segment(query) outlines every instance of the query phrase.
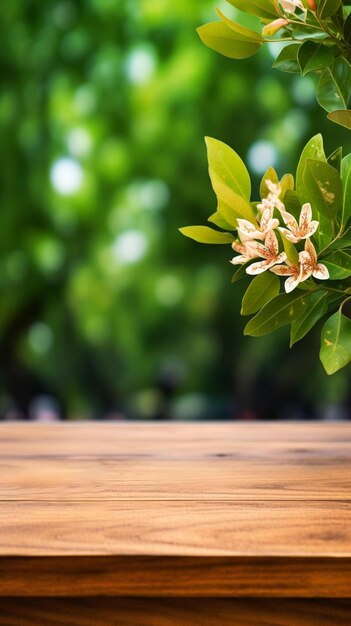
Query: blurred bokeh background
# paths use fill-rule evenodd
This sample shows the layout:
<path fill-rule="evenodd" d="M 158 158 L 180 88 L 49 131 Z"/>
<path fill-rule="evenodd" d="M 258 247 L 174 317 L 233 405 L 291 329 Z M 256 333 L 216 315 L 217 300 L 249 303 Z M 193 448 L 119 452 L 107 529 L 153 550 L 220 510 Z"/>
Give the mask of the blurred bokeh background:
<path fill-rule="evenodd" d="M 272 54 L 268 47 L 242 63 L 228 60 L 205 48 L 196 35 L 195 26 L 215 18 L 215 0 L 45 0 L 13 0 L 1 3 L 0 20 L 2 33 L 0 117 L 1 133 L 0 159 L 1 193 L 0 416 L 4 419 L 119 419 L 317 419 L 349 418 L 349 368 L 328 379 L 318 361 L 319 329 L 289 351 L 287 329 L 260 339 L 241 337 L 245 321 L 238 313 L 244 285 L 231 285 L 231 249 L 226 246 L 201 246 L 179 235 L 178 227 L 203 222 L 216 207 L 207 173 L 204 134 L 230 143 L 249 165 L 256 185 L 268 165 L 274 165 L 280 174 L 295 170 L 300 149 L 313 134 L 322 130 L 328 153 L 341 144 L 351 150 L 350 134 L 330 123 L 315 103 L 313 78 L 286 75 L 271 69 Z M 231 16 L 236 11 L 224 3 L 216 3 Z"/>

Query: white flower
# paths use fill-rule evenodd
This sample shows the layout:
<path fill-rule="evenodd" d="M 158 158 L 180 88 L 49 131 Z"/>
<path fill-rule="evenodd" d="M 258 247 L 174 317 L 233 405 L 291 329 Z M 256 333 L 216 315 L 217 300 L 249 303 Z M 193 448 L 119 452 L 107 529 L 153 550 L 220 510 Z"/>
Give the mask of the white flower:
<path fill-rule="evenodd" d="M 305 250 L 299 253 L 299 260 L 300 264 L 303 268 L 303 272 L 308 275 L 318 279 L 323 280 L 329 279 L 329 272 L 327 268 L 324 264 L 317 263 L 317 254 L 315 249 L 312 243 L 309 239 L 306 239 Z"/>
<path fill-rule="evenodd" d="M 247 268 L 246 272 L 251 275 L 255 275 L 260 274 L 274 266 L 274 265 L 282 263 L 286 258 L 286 254 L 283 252 L 279 254 L 279 247 L 277 238 L 274 231 L 269 231 L 266 236 L 264 245 L 255 241 L 250 241 L 245 244 L 247 249 L 257 257 L 263 258 L 265 260 L 254 263 Z"/>
<path fill-rule="evenodd" d="M 279 196 L 281 192 L 281 185 L 280 187 L 279 183 L 273 183 L 270 179 L 266 179 L 265 182 L 268 189 L 271 194 Z"/>
<path fill-rule="evenodd" d="M 299 283 L 309 278 L 310 274 L 305 274 L 303 266 L 299 262 L 296 264 L 290 264 L 288 260 L 286 265 L 277 265 L 272 267 L 270 271 L 280 276 L 288 276 L 288 277 L 284 284 L 285 292 L 289 293 L 297 287 Z"/>
<path fill-rule="evenodd" d="M 329 272 L 325 265 L 317 263 L 317 256 L 315 248 L 309 239 L 307 239 L 305 245 L 305 250 L 299 253 L 299 259 L 296 264 L 292 264 L 288 261 L 283 265 L 277 265 L 272 267 L 270 271 L 280 276 L 288 276 L 288 277 L 284 285 L 286 293 L 289 293 L 298 286 L 298 284 L 306 280 L 311 276 L 319 279 L 324 280 L 329 278 Z"/>
<path fill-rule="evenodd" d="M 270 179 L 266 179 L 265 182 L 267 187 L 269 191 L 268 195 L 262 199 L 261 203 L 258 203 L 257 206 L 258 209 L 263 212 L 267 209 L 271 209 L 273 211 L 275 207 L 280 211 L 285 209 L 284 205 L 279 198 L 281 192 L 281 188 L 279 184 L 273 183 Z"/>
<path fill-rule="evenodd" d="M 279 226 L 279 220 L 272 217 L 273 210 L 268 208 L 263 211 L 260 221 L 259 226 L 253 224 L 249 221 L 245 219 L 237 219 L 238 226 L 238 230 L 240 234 L 249 239 L 256 239 L 263 240 L 269 231 L 273 230 Z"/>
<path fill-rule="evenodd" d="M 281 227 L 279 229 L 288 240 L 293 243 L 297 243 L 302 239 L 306 239 L 312 236 L 316 231 L 319 225 L 318 221 L 312 219 L 312 211 L 310 203 L 305 203 L 301 209 L 299 220 L 299 225 L 293 215 L 283 210 L 281 213 L 283 219 L 288 229 Z"/>
<path fill-rule="evenodd" d="M 240 254 L 231 260 L 231 262 L 233 265 L 244 264 L 258 256 L 255 251 L 248 247 L 248 238 L 239 233 L 240 237 L 241 237 L 241 241 L 235 242 L 232 244 L 232 248 Z"/>
<path fill-rule="evenodd" d="M 294 13 L 297 8 L 303 11 L 307 11 L 306 10 L 301 1 L 302 0 L 279 0 L 280 4 L 285 12 L 290 13 Z"/>

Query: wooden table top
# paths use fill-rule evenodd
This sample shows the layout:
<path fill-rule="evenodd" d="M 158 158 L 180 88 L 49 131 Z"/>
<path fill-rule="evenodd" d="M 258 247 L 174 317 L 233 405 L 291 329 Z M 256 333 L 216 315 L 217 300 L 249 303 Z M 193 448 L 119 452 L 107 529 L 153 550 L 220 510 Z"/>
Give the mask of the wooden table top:
<path fill-rule="evenodd" d="M 4 424 L 0 428 L 0 596 L 32 595 L 209 596 L 351 597 L 351 423 L 146 423 Z"/>

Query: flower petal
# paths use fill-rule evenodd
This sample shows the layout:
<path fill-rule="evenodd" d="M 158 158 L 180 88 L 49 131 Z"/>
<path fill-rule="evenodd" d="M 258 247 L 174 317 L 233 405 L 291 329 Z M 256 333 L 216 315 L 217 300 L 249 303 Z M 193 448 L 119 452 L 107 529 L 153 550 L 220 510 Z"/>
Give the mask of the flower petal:
<path fill-rule="evenodd" d="M 262 212 L 263 212 L 267 209 L 273 211 L 274 207 L 274 203 L 268 198 L 263 198 L 261 203 L 258 203 L 256 208 Z"/>
<path fill-rule="evenodd" d="M 306 267 L 306 268 L 311 266 L 311 258 L 309 254 L 306 250 L 299 252 L 299 261 L 301 265 L 301 266 Z"/>
<path fill-rule="evenodd" d="M 313 277 L 314 277 L 320 280 L 324 280 L 329 279 L 330 276 L 327 267 L 323 264 L 317 264 L 314 269 L 313 272 Z"/>
<path fill-rule="evenodd" d="M 262 216 L 260 222 L 260 227 L 262 230 L 265 229 L 272 218 L 272 215 L 273 211 L 271 208 L 267 208 L 263 211 Z"/>
<path fill-rule="evenodd" d="M 256 235 L 257 231 L 257 227 L 249 221 L 245 219 L 237 219 L 238 228 L 239 232 L 243 234 L 246 237 L 250 238 L 254 238 Z"/>
<path fill-rule="evenodd" d="M 269 257 L 269 252 L 266 247 L 262 244 L 256 241 L 252 240 L 250 240 L 245 244 L 246 246 L 246 251 L 248 255 L 252 258 L 259 257 L 267 258 L 268 255 Z"/>
<path fill-rule="evenodd" d="M 237 255 L 239 256 L 233 257 L 233 258 L 230 262 L 235 265 L 244 264 L 249 260 L 246 256 L 242 255 Z"/>
<path fill-rule="evenodd" d="M 317 259 L 317 254 L 314 246 L 310 240 L 311 239 L 306 239 L 305 246 L 305 251 L 309 254 L 311 261 L 313 265 L 316 263 Z"/>
<path fill-rule="evenodd" d="M 312 274 L 312 267 L 310 266 L 306 267 L 302 265 L 300 265 L 300 273 L 299 282 L 303 282 L 307 280 Z"/>
<path fill-rule="evenodd" d="M 263 231 L 256 231 L 256 235 L 255 233 L 254 238 L 259 240 L 263 240 L 265 239 L 266 231 L 262 232 Z"/>
<path fill-rule="evenodd" d="M 313 220 L 315 221 L 311 221 L 307 227 L 305 232 L 303 236 L 301 236 L 301 238 L 305 238 L 310 237 L 315 233 L 319 225 L 319 221 Z"/>
<path fill-rule="evenodd" d="M 293 215 L 288 212 L 282 209 L 281 214 L 284 222 L 288 227 L 289 229 L 295 233 L 298 229 L 298 225 L 296 220 Z"/>
<path fill-rule="evenodd" d="M 296 242 L 297 244 L 300 240 L 300 237 L 295 236 L 291 231 L 282 227 L 279 227 L 280 232 L 284 235 L 287 240 L 295 244 Z"/>
<path fill-rule="evenodd" d="M 301 1 L 302 0 L 280 0 L 280 3 L 284 10 L 285 11 L 290 13 L 294 13 L 297 7 L 301 10 L 306 11 L 306 10 Z"/>
<path fill-rule="evenodd" d="M 287 256 L 285 252 L 282 252 L 277 256 L 275 262 L 274 260 L 275 265 L 277 263 L 282 263 L 287 260 Z"/>
<path fill-rule="evenodd" d="M 279 251 L 279 247 L 277 238 L 274 232 L 275 231 L 269 231 L 266 236 L 265 241 L 265 245 L 268 250 L 272 256 L 276 256 L 277 255 Z"/>
<path fill-rule="evenodd" d="M 286 265 L 276 265 L 272 267 L 271 267 L 270 271 L 280 276 L 293 276 L 297 273 L 292 268 Z"/>
<path fill-rule="evenodd" d="M 281 202 L 279 198 L 276 198 L 275 205 L 276 208 L 281 212 L 285 210 L 285 205 Z"/>
<path fill-rule="evenodd" d="M 299 220 L 299 225 L 301 230 L 305 230 L 309 227 L 308 226 L 312 219 L 312 211 L 311 204 L 309 203 L 304 203 L 301 209 Z"/>
<path fill-rule="evenodd" d="M 270 179 L 266 179 L 265 182 L 268 189 L 270 193 L 276 196 L 279 196 L 281 192 L 281 187 L 279 184 L 273 183 Z"/>
<path fill-rule="evenodd" d="M 265 260 L 266 261 L 262 261 L 251 264 L 246 270 L 246 273 L 250 275 L 256 275 L 260 274 L 269 269 L 272 265 L 272 263 Z"/>
<path fill-rule="evenodd" d="M 307 251 L 301 251 L 299 254 L 299 260 L 301 268 L 302 275 L 301 280 L 301 282 L 306 280 L 312 275 L 313 269 L 313 264 L 311 263 L 311 259 Z"/>
<path fill-rule="evenodd" d="M 252 237 L 248 237 L 244 235 L 244 234 L 239 231 L 238 230 L 238 235 L 241 241 L 242 242 L 244 243 L 252 239 L 250 238 Z"/>
<path fill-rule="evenodd" d="M 300 277 L 298 276 L 292 276 L 286 280 L 284 284 L 284 286 L 286 293 L 289 293 L 295 289 L 298 285 L 300 281 Z"/>
<path fill-rule="evenodd" d="M 232 249 L 237 252 L 241 254 L 244 254 L 246 251 L 246 246 L 243 244 L 237 241 L 236 241 L 232 243 Z"/>
<path fill-rule="evenodd" d="M 276 229 L 279 225 L 279 220 L 275 218 L 273 218 L 268 222 L 266 230 L 268 231 Z"/>

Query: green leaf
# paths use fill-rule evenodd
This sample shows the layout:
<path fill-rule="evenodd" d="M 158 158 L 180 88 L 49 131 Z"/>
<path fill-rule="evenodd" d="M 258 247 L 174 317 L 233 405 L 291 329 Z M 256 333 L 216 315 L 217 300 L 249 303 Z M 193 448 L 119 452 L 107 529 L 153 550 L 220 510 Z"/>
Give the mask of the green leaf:
<path fill-rule="evenodd" d="M 216 187 L 216 192 L 218 196 L 222 193 L 231 204 L 231 206 L 221 199 L 223 198 L 218 197 L 218 202 L 217 210 L 226 221 L 230 223 L 232 228 L 237 229 L 237 218 L 243 218 L 251 220 L 253 217 L 251 205 L 243 198 L 237 194 L 226 188 L 222 188 L 218 183 Z"/>
<path fill-rule="evenodd" d="M 338 147 L 340 148 L 335 149 L 330 155 L 327 160 L 328 163 L 332 166 L 340 173 L 341 169 L 342 153 L 342 147 Z"/>
<path fill-rule="evenodd" d="M 250 315 L 255 313 L 271 300 L 279 294 L 280 288 L 280 282 L 278 276 L 270 272 L 266 272 L 254 277 L 245 293 L 242 301 L 241 314 L 244 315 Z"/>
<path fill-rule="evenodd" d="M 202 42 L 210 48 L 218 52 L 227 57 L 234 59 L 240 59 L 247 58 L 255 54 L 263 43 L 257 41 L 245 39 L 237 33 L 224 22 L 211 22 L 196 29 Z"/>
<path fill-rule="evenodd" d="M 312 328 L 318 321 L 321 318 L 327 313 L 328 307 L 328 297 L 329 295 L 327 291 L 318 290 L 309 296 L 309 307 L 295 320 L 291 323 L 290 342 L 290 347 L 303 338 Z"/>
<path fill-rule="evenodd" d="M 208 219 L 208 221 L 225 230 L 230 229 L 228 230 L 233 230 L 233 225 L 229 224 L 217 210 L 215 213 L 211 215 Z"/>
<path fill-rule="evenodd" d="M 301 155 L 297 169 L 296 176 L 296 191 L 301 204 L 310 201 L 309 190 L 304 181 L 304 172 L 307 159 L 312 159 L 326 161 L 323 145 L 323 139 L 321 134 L 318 134 L 311 138 L 304 148 Z"/>
<path fill-rule="evenodd" d="M 279 54 L 274 63 L 272 67 L 278 69 L 282 71 L 293 73 L 300 73 L 300 67 L 297 60 L 299 51 L 301 44 L 291 44 L 284 47 Z"/>
<path fill-rule="evenodd" d="M 294 190 L 288 189 L 284 195 L 284 203 L 286 211 L 290 213 L 298 220 L 300 215 L 301 209 L 301 203 L 298 198 L 297 194 Z"/>
<path fill-rule="evenodd" d="M 323 327 L 321 337 L 320 359 L 328 375 L 333 374 L 340 369 L 346 366 L 351 360 L 351 320 L 344 315 L 339 310 L 328 319 Z"/>
<path fill-rule="evenodd" d="M 341 0 L 319 0 L 317 4 L 317 14 L 319 18 L 323 20 L 335 14 L 339 8 L 341 4 Z"/>
<path fill-rule="evenodd" d="M 298 40 L 305 41 L 307 37 L 310 40 L 323 41 L 327 38 L 326 34 L 324 30 L 317 30 L 313 27 L 309 27 L 306 23 L 304 24 L 301 23 L 301 26 L 295 26 L 294 24 L 294 28 L 293 35 L 295 40 L 300 41 Z"/>
<path fill-rule="evenodd" d="M 251 184 L 249 175 L 245 165 L 236 152 L 224 143 L 209 137 L 206 137 L 209 167 L 209 173 L 214 191 L 219 199 L 234 210 L 239 216 L 255 222 L 255 217 L 249 201 L 251 192 Z M 229 221 L 219 205 L 219 210 L 221 210 L 223 217 Z"/>
<path fill-rule="evenodd" d="M 333 63 L 336 47 L 326 46 L 323 42 L 305 41 L 300 47 L 298 53 L 298 62 L 302 75 L 304 75 L 311 71 L 319 70 L 327 67 Z"/>
<path fill-rule="evenodd" d="M 351 42 L 351 12 L 347 17 L 344 23 L 344 30 L 343 28 L 344 34 L 344 39 L 346 43 L 350 44 Z"/>
<path fill-rule="evenodd" d="M 336 110 L 331 112 L 330 112 L 327 117 L 332 121 L 346 128 L 351 129 L 351 110 Z"/>
<path fill-rule="evenodd" d="M 330 245 L 329 249 L 332 250 L 336 250 L 348 248 L 351 248 L 351 238 L 347 238 L 343 237 L 339 239 L 338 239 Z"/>
<path fill-rule="evenodd" d="M 264 41 L 261 35 L 257 32 L 253 30 L 249 29 L 238 23 L 230 19 L 226 16 L 217 8 L 216 10 L 218 15 L 222 21 L 226 23 L 228 27 L 236 33 L 238 37 L 243 40 L 263 43 Z"/>
<path fill-rule="evenodd" d="M 249 321 L 244 330 L 244 335 L 259 336 L 268 334 L 281 327 L 290 323 L 304 312 L 309 305 L 309 295 L 314 292 L 301 293 L 281 294 L 269 302 Z"/>
<path fill-rule="evenodd" d="M 233 6 L 241 11 L 254 15 L 264 20 L 271 21 L 279 16 L 279 8 L 277 4 L 274 0 L 228 0 Z"/>
<path fill-rule="evenodd" d="M 231 233 L 220 232 L 210 228 L 206 226 L 189 226 L 178 229 L 182 234 L 200 243 L 215 244 L 226 244 L 231 243 L 235 241 L 235 237 Z"/>
<path fill-rule="evenodd" d="M 231 281 L 232 283 L 236 283 L 237 282 L 245 277 L 249 277 L 248 276 L 246 273 L 246 266 L 247 264 L 243 265 L 241 265 L 237 268 L 232 277 Z"/>
<path fill-rule="evenodd" d="M 318 241 L 317 247 L 319 251 L 323 249 L 330 244 L 333 239 L 334 235 L 334 227 L 329 218 L 324 216 L 323 214 L 318 214 L 319 225 L 316 233 L 313 238 Z"/>
<path fill-rule="evenodd" d="M 260 183 L 259 193 L 261 198 L 265 198 L 269 194 L 269 190 L 266 183 L 266 180 L 270 180 L 272 182 L 276 184 L 279 182 L 278 176 L 275 169 L 273 167 L 269 167 L 263 176 Z"/>
<path fill-rule="evenodd" d="M 332 253 L 323 259 L 323 264 L 325 264 L 329 271 L 330 277 L 333 280 L 338 280 L 348 278 L 351 274 L 351 254 L 341 250 L 337 250 Z"/>
<path fill-rule="evenodd" d="M 341 109 L 347 109 L 347 105 L 351 94 L 351 66 L 342 56 L 336 59 L 332 65 L 324 70 L 321 76 L 317 86 L 316 96 L 319 103 L 323 108 L 329 112 Z"/>
<path fill-rule="evenodd" d="M 245 165 L 237 153 L 230 147 L 226 144 L 216 139 L 209 137 L 204 137 L 207 147 L 210 176 L 213 174 L 220 179 L 231 189 L 236 193 L 249 200 L 251 193 L 251 183 L 249 174 Z"/>
<path fill-rule="evenodd" d="M 299 259 L 298 252 L 293 243 L 288 240 L 283 233 L 280 232 L 280 236 L 283 244 L 284 250 L 287 256 L 287 258 L 291 264 L 295 264 L 297 263 Z"/>
<path fill-rule="evenodd" d="M 343 158 L 341 162 L 341 174 L 343 185 L 343 204 L 342 225 L 346 224 L 351 216 L 351 154 L 349 154 Z"/>
<path fill-rule="evenodd" d="M 294 177 L 291 173 L 285 173 L 280 181 L 280 185 L 281 189 L 280 199 L 284 200 L 286 192 L 289 191 L 293 191 L 294 189 Z"/>
<path fill-rule="evenodd" d="M 312 207 L 330 220 L 334 220 L 342 206 L 342 198 L 343 194 L 341 177 L 335 168 L 325 162 L 311 159 L 307 159 L 304 174 L 304 183 L 306 188 L 308 188 L 309 197 Z"/>

